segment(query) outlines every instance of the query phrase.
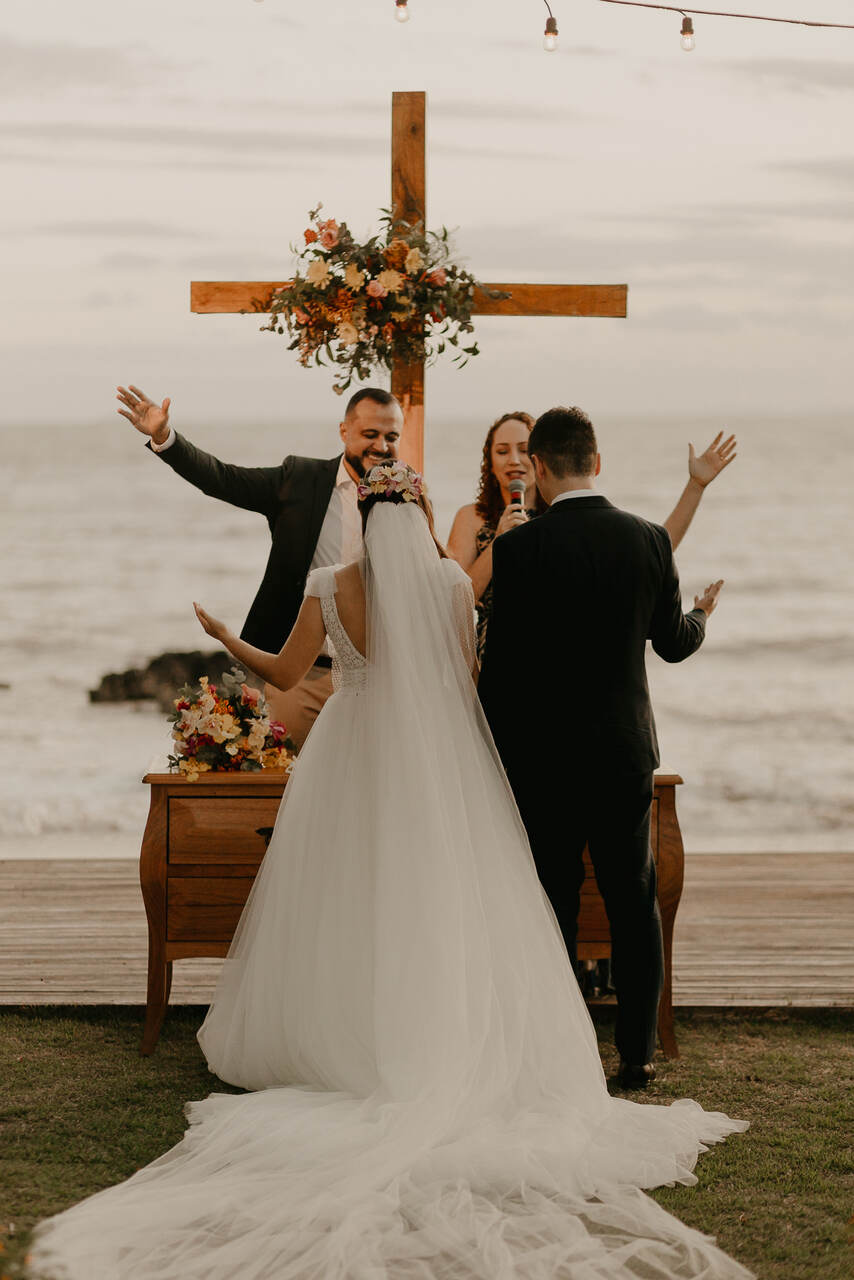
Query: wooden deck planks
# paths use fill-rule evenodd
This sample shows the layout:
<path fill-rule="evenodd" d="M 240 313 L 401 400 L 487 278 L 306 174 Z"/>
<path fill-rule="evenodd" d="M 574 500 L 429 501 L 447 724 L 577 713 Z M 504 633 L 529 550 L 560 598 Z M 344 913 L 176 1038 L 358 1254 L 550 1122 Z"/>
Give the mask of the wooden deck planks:
<path fill-rule="evenodd" d="M 685 888 L 675 928 L 674 1004 L 685 1006 L 854 1006 L 854 854 L 695 854 L 686 856 Z M 109 860 L 0 861 L 0 1004 L 145 1004 L 147 932 L 135 861 Z M 209 1000 L 221 960 L 193 959 L 175 963 L 170 1003 L 204 1004 Z"/>

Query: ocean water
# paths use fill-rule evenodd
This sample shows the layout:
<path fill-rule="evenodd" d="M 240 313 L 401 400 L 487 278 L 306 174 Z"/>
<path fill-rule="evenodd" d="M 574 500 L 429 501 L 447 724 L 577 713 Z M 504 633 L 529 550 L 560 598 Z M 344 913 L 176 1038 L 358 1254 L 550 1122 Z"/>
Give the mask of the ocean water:
<path fill-rule="evenodd" d="M 687 476 L 687 441 L 702 449 L 721 425 L 738 432 L 739 457 L 711 487 L 677 556 L 687 606 L 708 581 L 723 576 L 727 583 L 700 653 L 677 667 L 650 656 L 648 665 L 665 768 L 686 780 L 676 796 L 687 851 L 854 850 L 854 596 L 851 589 L 852 480 L 850 420 L 692 421 L 603 420 L 597 423 L 604 462 L 600 488 L 617 504 L 659 521 L 668 514 Z M 0 432 L 6 481 L 2 518 L 2 769 L 0 773 L 0 856 L 136 855 L 149 803 L 141 777 L 169 749 L 168 723 L 151 705 L 91 705 L 86 694 L 105 673 L 140 664 L 163 650 L 207 646 L 192 611 L 193 598 L 239 627 L 260 580 L 270 541 L 264 519 L 211 500 L 189 487 L 148 451 L 129 425 L 117 418 L 116 425 L 90 428 L 10 427 Z M 288 451 L 329 457 L 338 451 L 335 425 L 323 423 L 294 428 L 273 424 L 244 428 L 182 426 L 191 439 L 225 459 L 253 465 L 277 463 Z M 485 421 L 430 423 L 426 469 L 443 535 L 459 505 L 472 499 Z M 545 693 L 522 678 L 508 678 L 508 695 L 521 706 Z M 560 643 L 556 636 L 554 680 L 560 679 Z"/>

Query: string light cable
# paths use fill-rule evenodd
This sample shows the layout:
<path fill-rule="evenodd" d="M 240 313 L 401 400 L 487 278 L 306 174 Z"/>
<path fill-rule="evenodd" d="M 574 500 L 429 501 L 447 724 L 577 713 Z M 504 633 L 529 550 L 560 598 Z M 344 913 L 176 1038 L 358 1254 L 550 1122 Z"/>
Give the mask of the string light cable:
<path fill-rule="evenodd" d="M 651 0 L 599 0 L 603 3 L 611 3 L 677 12 L 685 17 L 689 14 L 774 22 L 821 28 L 848 29 L 854 30 L 854 24 L 847 24 L 761 15 L 711 10 L 683 9 L 679 7 L 649 2 Z"/>

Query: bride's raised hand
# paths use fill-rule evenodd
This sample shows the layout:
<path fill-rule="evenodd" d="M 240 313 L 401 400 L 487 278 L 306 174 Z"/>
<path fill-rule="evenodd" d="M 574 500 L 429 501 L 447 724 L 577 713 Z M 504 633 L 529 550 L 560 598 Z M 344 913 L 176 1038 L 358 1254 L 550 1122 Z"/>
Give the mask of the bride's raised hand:
<path fill-rule="evenodd" d="M 696 455 L 693 445 L 689 443 L 689 477 L 704 489 L 736 456 L 737 440 L 732 434 L 725 441 L 721 430 L 702 454 Z"/>
<path fill-rule="evenodd" d="M 226 634 L 228 629 L 224 623 L 208 614 L 198 602 L 193 602 L 194 610 L 198 619 L 206 633 L 221 642 Z"/>
<path fill-rule="evenodd" d="M 168 419 L 170 403 L 170 398 L 165 398 L 160 405 L 150 400 L 139 388 L 129 384 L 129 388 L 117 387 L 117 399 L 127 407 L 116 412 L 125 417 L 137 430 L 153 439 L 156 444 L 164 443 L 169 433 Z"/>

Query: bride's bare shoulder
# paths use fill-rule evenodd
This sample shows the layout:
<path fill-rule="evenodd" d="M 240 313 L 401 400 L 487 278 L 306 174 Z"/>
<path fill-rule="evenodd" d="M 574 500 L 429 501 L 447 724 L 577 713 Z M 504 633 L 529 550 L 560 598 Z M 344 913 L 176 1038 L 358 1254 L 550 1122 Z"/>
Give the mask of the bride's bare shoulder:
<path fill-rule="evenodd" d="M 364 583 L 360 563 L 357 561 L 345 566 L 337 571 L 335 576 L 336 588 L 336 594 L 342 595 L 346 598 L 353 598 L 364 595 Z"/>

